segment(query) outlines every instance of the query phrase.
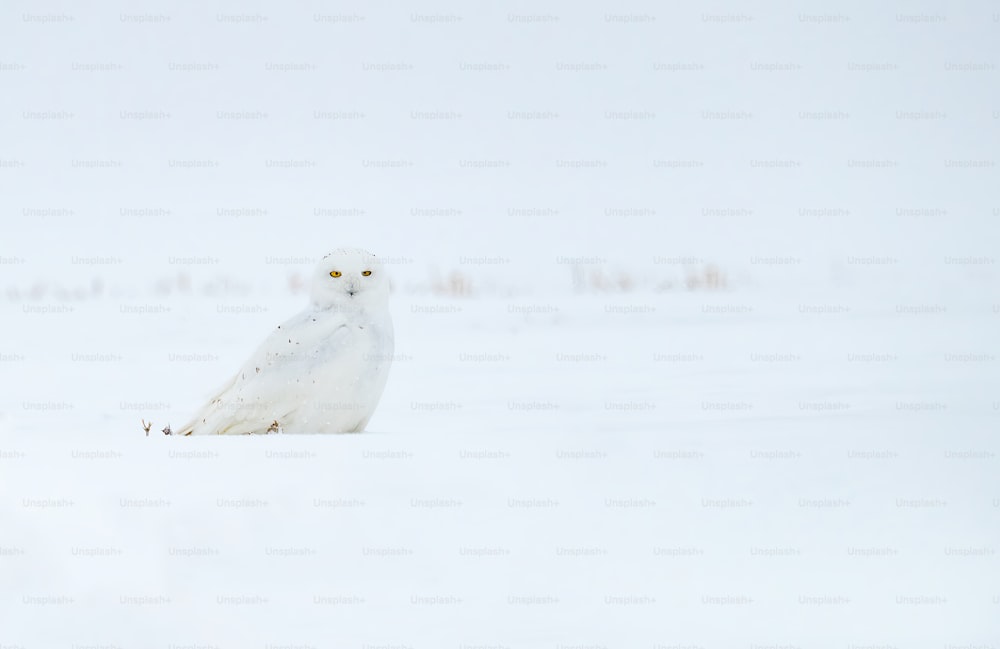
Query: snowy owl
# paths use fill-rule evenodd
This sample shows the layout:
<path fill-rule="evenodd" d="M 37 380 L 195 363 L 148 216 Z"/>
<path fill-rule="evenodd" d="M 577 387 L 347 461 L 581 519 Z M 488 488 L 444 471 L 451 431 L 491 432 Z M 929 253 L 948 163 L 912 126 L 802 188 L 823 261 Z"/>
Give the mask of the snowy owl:
<path fill-rule="evenodd" d="M 324 257 L 313 273 L 309 307 L 277 327 L 231 380 L 188 424 L 174 434 L 328 433 L 362 432 L 372 415 L 385 386 L 394 350 L 393 330 L 388 307 L 389 283 L 377 258 L 366 250 L 341 248 Z"/>

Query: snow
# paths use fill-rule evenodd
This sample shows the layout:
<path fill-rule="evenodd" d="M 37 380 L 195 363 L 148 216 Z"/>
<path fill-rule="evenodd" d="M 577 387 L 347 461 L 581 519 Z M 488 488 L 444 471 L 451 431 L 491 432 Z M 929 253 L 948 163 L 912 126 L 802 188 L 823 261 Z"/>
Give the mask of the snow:
<path fill-rule="evenodd" d="M 156 429 L 184 418 L 300 296 L 281 299 L 265 313 L 220 314 L 212 297 L 171 298 L 169 313 L 127 314 L 109 300 L 80 302 L 71 313 L 39 316 L 5 305 L 5 320 L 17 338 L 36 340 L 4 366 L 3 541 L 5 636 L 14 645 L 410 647 L 730 646 L 734 643 L 836 647 L 871 644 L 928 647 L 981 640 L 995 633 L 997 378 L 991 362 L 956 359 L 961 350 L 988 348 L 997 316 L 973 302 L 946 301 L 947 315 L 898 313 L 893 300 L 859 293 L 791 296 L 748 291 L 518 299 L 393 296 L 398 359 L 370 432 L 361 435 L 203 439 L 164 437 Z M 849 307 L 841 313 L 800 312 L 799 304 Z M 83 360 L 82 350 L 115 353 L 107 360 Z M 23 409 L 30 403 L 65 404 L 66 409 Z M 155 422 L 147 438 L 138 419 Z"/>

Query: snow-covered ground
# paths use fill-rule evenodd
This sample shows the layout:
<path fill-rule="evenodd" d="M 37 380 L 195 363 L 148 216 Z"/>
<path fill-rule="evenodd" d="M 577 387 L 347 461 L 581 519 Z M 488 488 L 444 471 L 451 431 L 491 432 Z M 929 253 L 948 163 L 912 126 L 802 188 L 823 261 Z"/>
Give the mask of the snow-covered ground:
<path fill-rule="evenodd" d="M 748 291 L 511 298 L 393 297 L 398 358 L 371 431 L 363 435 L 205 439 L 165 437 L 156 429 L 183 420 L 303 296 L 231 300 L 193 297 L 154 301 L 83 300 L 66 313 L 42 315 L 5 302 L 2 315 L 9 335 L 27 342 L 3 363 L 2 538 L 4 646 L 598 647 L 857 646 L 931 647 L 977 645 L 996 637 L 998 512 L 997 463 L 998 380 L 993 357 L 997 315 L 988 305 L 953 294 L 934 301 L 848 291 L 791 295 Z M 146 438 L 139 419 L 156 424 Z"/>

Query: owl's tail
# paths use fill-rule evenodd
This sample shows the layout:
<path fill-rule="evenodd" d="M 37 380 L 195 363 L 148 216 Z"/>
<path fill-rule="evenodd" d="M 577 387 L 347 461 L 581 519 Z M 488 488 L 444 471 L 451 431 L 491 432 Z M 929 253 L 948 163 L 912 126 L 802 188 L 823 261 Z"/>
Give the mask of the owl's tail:
<path fill-rule="evenodd" d="M 243 434 L 255 432 L 254 428 L 260 428 L 255 418 L 246 418 L 246 413 L 226 407 L 228 403 L 218 396 L 204 407 L 193 420 L 174 433 L 181 436 L 200 435 Z"/>
<path fill-rule="evenodd" d="M 223 397 L 217 397 L 204 407 L 194 419 L 173 434 L 182 436 L 197 435 L 230 435 L 263 434 L 281 431 L 280 418 L 274 419 L 273 414 L 269 408 L 246 406 L 235 407 Z"/>
<path fill-rule="evenodd" d="M 227 418 L 232 422 L 234 413 L 228 412 L 225 404 L 228 399 L 226 398 L 236 383 L 235 375 L 218 392 L 206 405 L 202 407 L 192 420 L 172 434 L 182 436 L 209 434 L 221 434 L 227 426 Z"/>

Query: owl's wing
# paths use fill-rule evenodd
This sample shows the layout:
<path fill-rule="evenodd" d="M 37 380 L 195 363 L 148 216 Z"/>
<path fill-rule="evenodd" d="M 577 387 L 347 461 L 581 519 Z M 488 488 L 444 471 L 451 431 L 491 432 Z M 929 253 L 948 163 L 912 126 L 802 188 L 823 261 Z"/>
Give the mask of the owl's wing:
<path fill-rule="evenodd" d="M 329 351 L 337 349 L 340 339 L 346 335 L 345 319 L 335 314 L 318 315 L 311 311 L 306 311 L 281 324 L 269 335 L 235 376 L 227 382 L 188 424 L 178 431 L 177 435 L 206 434 L 235 434 L 266 433 L 272 421 L 280 421 L 297 405 L 296 392 L 297 380 L 308 373 L 309 367 L 319 362 L 329 362 Z"/>

